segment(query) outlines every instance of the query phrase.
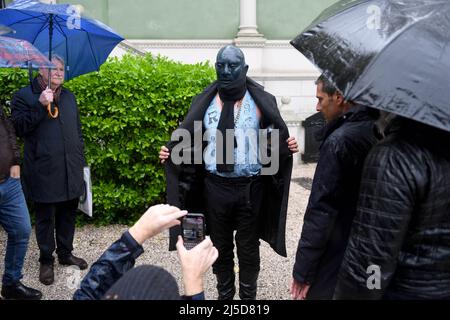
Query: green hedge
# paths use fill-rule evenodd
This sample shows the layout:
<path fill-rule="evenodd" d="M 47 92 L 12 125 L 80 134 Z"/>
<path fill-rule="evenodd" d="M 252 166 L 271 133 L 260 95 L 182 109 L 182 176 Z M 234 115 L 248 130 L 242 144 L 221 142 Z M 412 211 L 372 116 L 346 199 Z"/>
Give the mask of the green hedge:
<path fill-rule="evenodd" d="M 142 57 L 126 55 L 122 59 L 112 58 L 102 65 L 100 72 L 88 74 L 74 79 L 64 85 L 76 95 L 79 105 L 88 162 L 91 167 L 94 199 L 94 220 L 97 224 L 126 223 L 134 222 L 144 211 L 149 206 L 164 200 L 165 183 L 163 167 L 159 164 L 158 155 L 159 148 L 169 139 L 170 135 L 184 116 L 194 96 L 201 92 L 215 77 L 213 69 L 207 64 L 187 65 L 174 62 L 162 57 L 156 57 L 149 54 Z M 2 70 L 0 74 L 0 97 L 6 101 L 10 98 L 13 91 L 28 82 L 27 74 L 14 70 Z"/>

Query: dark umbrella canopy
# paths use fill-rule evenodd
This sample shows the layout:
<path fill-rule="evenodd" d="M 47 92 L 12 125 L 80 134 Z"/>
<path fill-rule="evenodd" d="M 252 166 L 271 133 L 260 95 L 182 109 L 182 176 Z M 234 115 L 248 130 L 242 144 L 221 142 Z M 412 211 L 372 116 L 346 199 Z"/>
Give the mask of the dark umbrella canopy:
<path fill-rule="evenodd" d="M 450 0 L 360 0 L 352 1 L 346 0 L 339 2 L 327 9 L 303 32 L 290 43 L 322 71 L 339 89 L 347 99 L 362 104 L 395 113 L 450 132 Z"/>

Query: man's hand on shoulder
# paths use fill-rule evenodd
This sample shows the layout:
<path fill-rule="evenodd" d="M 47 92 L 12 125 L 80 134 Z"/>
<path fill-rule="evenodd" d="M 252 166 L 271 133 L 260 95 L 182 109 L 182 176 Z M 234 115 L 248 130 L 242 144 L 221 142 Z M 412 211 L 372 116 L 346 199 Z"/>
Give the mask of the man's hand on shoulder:
<path fill-rule="evenodd" d="M 170 154 L 169 149 L 167 147 L 163 146 L 162 145 L 159 153 L 159 157 L 161 164 L 164 164 L 167 159 L 169 158 Z"/>
<path fill-rule="evenodd" d="M 287 140 L 289 150 L 293 153 L 295 153 L 299 152 L 298 145 L 297 141 L 296 141 L 295 137 L 289 137 Z"/>

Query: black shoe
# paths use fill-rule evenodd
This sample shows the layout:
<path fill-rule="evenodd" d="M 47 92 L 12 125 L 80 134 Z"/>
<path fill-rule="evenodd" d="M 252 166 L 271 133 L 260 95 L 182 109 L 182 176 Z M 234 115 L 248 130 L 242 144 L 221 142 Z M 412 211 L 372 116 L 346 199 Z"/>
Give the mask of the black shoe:
<path fill-rule="evenodd" d="M 63 265 L 74 265 L 80 268 L 80 270 L 83 270 L 87 268 L 88 266 L 87 262 L 84 259 L 76 257 L 72 255 L 69 256 L 64 258 L 58 258 L 60 264 Z"/>
<path fill-rule="evenodd" d="M 50 285 L 53 284 L 54 280 L 54 275 L 53 264 L 45 264 L 41 263 L 40 266 L 39 277 L 39 281 L 44 284 L 46 285 Z"/>
<path fill-rule="evenodd" d="M 20 281 L 12 285 L 5 285 L 2 287 L 1 294 L 2 295 L 4 299 L 19 300 L 40 300 L 42 297 L 42 293 L 39 291 L 35 289 L 23 285 Z"/>

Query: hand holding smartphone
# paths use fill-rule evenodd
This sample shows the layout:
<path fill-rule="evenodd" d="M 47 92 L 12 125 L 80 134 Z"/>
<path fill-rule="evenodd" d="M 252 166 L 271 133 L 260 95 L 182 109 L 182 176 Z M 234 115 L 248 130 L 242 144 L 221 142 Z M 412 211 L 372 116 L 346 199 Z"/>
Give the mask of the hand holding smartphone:
<path fill-rule="evenodd" d="M 203 214 L 199 213 L 189 213 L 182 218 L 182 222 L 181 226 L 184 245 L 187 250 L 191 249 L 201 242 L 205 239 L 205 219 Z"/>

